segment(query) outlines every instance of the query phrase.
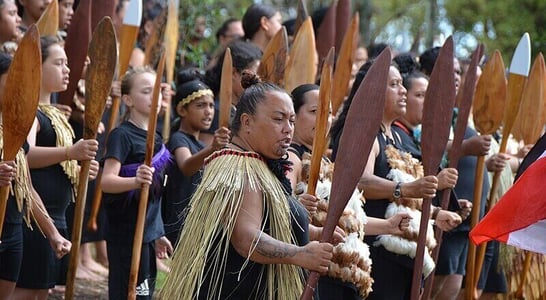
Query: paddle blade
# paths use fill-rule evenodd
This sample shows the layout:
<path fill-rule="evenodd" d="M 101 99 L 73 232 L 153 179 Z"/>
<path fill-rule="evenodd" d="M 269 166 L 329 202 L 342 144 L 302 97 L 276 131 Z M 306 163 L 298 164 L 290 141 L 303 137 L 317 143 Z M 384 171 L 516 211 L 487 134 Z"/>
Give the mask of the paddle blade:
<path fill-rule="evenodd" d="M 351 21 L 352 10 L 351 5 L 351 0 L 338 0 L 336 11 L 335 41 L 335 45 L 336 49 L 341 49 L 343 41 Z"/>
<path fill-rule="evenodd" d="M 299 0 L 298 3 L 297 10 L 297 14 L 293 32 L 296 34 L 303 23 L 309 16 L 304 0 Z"/>
<path fill-rule="evenodd" d="M 229 46 L 225 51 L 224 58 L 222 66 L 221 81 L 220 92 L 220 108 L 219 123 L 220 127 L 229 127 L 229 122 L 231 109 L 232 99 L 232 80 L 233 68 L 231 52 Z"/>
<path fill-rule="evenodd" d="M 169 8 L 166 27 L 165 32 L 165 51 L 166 59 L 165 63 L 166 79 L 169 84 L 173 82 L 174 78 L 174 72 L 176 60 L 176 55 L 178 44 L 179 37 L 178 18 L 178 0 L 171 0 L 169 3 Z"/>
<path fill-rule="evenodd" d="M 359 15 L 357 12 L 353 18 L 349 27 L 345 34 L 341 48 L 339 48 L 339 55 L 337 59 L 334 77 L 334 82 L 332 100 L 332 114 L 336 115 L 344 100 L 348 90 L 351 77 L 352 69 L 355 58 L 358 41 L 359 27 Z"/>
<path fill-rule="evenodd" d="M 321 23 L 317 29 L 317 34 L 320 38 L 316 42 L 316 47 L 319 58 L 319 61 L 322 61 L 327 55 L 331 47 L 335 47 L 336 29 L 336 18 L 337 2 L 332 0 L 332 3 L 328 9 Z"/>
<path fill-rule="evenodd" d="M 91 30 L 94 30 L 98 25 L 101 20 L 106 16 L 113 17 L 115 13 L 116 1 L 108 0 L 93 0 L 93 3 L 91 17 Z M 80 1 L 80 5 L 81 4 L 81 0 Z"/>
<path fill-rule="evenodd" d="M 127 70 L 132 52 L 137 38 L 140 24 L 142 17 L 142 4 L 141 0 L 130 0 L 127 9 L 126 14 L 124 18 L 120 33 L 119 58 L 119 75 L 121 79 Z"/>
<path fill-rule="evenodd" d="M 505 73 L 505 67 L 500 53 L 497 49 L 485 66 L 478 82 L 475 93 L 473 107 L 473 117 L 475 126 L 478 132 L 482 134 L 493 134 L 499 127 L 503 119 L 506 99 L 507 83 Z"/>
<path fill-rule="evenodd" d="M 293 42 L 285 72 L 285 90 L 290 91 L 302 84 L 311 84 L 315 82 L 317 71 L 318 58 L 315 49 L 315 37 L 311 18 L 309 16 L 299 29 Z"/>
<path fill-rule="evenodd" d="M 322 241 L 330 241 L 334 229 L 348 201 L 364 171 L 371 148 L 379 130 L 383 114 L 386 91 L 391 55 L 391 49 L 387 48 L 377 57 L 355 94 L 351 105 L 349 109 L 341 137 L 336 158 L 327 217 L 322 236 Z"/>
<path fill-rule="evenodd" d="M 145 49 L 145 54 L 144 65 L 155 65 L 159 58 L 159 54 L 160 50 L 163 45 L 162 41 L 164 40 L 167 18 L 168 11 L 166 7 L 153 21 L 152 29 L 150 34 L 146 42 Z"/>
<path fill-rule="evenodd" d="M 270 81 L 280 86 L 284 86 L 284 76 L 286 67 L 288 52 L 288 39 L 286 29 L 284 26 L 280 29 L 268 44 L 263 54 L 261 62 L 258 68 L 257 74 L 265 81 Z"/>
<path fill-rule="evenodd" d="M 59 17 L 58 0 L 53 0 L 47 7 L 45 11 L 44 11 L 39 19 L 36 24 L 41 36 L 56 36 L 59 28 Z"/>
<path fill-rule="evenodd" d="M 432 72 L 429 83 L 429 87 L 426 92 L 423 110 L 422 135 L 422 154 L 424 171 L 426 175 L 436 175 L 444 151 L 448 141 L 455 98 L 455 89 L 453 40 L 451 35 L 445 42 L 439 53 Z"/>
<path fill-rule="evenodd" d="M 117 41 L 114 26 L 110 17 L 104 17 L 98 25 L 93 34 L 88 53 L 89 53 L 90 62 L 86 74 L 86 106 L 84 122 L 84 133 L 83 135 L 85 139 L 92 139 L 96 137 L 99 124 L 101 120 L 105 107 L 106 101 L 109 95 L 116 67 L 117 59 Z"/>
<path fill-rule="evenodd" d="M 519 110 L 512 132 L 516 140 L 523 140 L 525 144 L 534 144 L 540 137 L 543 131 L 545 122 L 544 115 L 544 101 L 545 97 L 546 68 L 543 55 L 539 53 L 534 62 L 530 72 L 529 77 L 525 85 Z"/>
<path fill-rule="evenodd" d="M 335 49 L 332 47 L 325 60 L 322 68 L 320 88 L 319 91 L 319 101 L 316 114 L 315 128 L 309 174 L 307 194 L 315 195 L 316 186 L 319 176 L 322 159 L 327 144 L 328 124 L 330 114 L 332 85 L 332 71 L 334 63 Z"/>
<path fill-rule="evenodd" d="M 35 24 L 31 25 L 22 39 L 15 54 L 7 75 L 3 97 L 2 110 L 3 135 L 4 143 L 2 160 L 14 160 L 17 153 L 26 139 L 35 118 L 39 97 L 41 78 L 41 62 L 40 39 L 39 32 Z"/>

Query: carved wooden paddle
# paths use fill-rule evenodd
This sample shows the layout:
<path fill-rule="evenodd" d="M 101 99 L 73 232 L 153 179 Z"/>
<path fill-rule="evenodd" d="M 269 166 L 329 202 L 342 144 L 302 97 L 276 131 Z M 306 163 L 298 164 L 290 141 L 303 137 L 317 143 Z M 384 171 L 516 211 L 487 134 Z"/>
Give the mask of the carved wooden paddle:
<path fill-rule="evenodd" d="M 351 77 L 352 69 L 355 58 L 356 50 L 358 44 L 359 28 L 359 14 L 356 12 L 346 32 L 337 58 L 334 76 L 334 82 L 332 94 L 332 115 L 336 115 L 344 100 L 348 90 Z"/>
<path fill-rule="evenodd" d="M 336 10 L 336 16 L 335 23 L 336 21 L 335 30 L 335 45 L 336 49 L 341 49 L 342 45 L 351 22 L 352 9 L 351 6 L 351 0 L 338 0 Z"/>
<path fill-rule="evenodd" d="M 445 42 L 436 61 L 430 78 L 429 87 L 426 92 L 423 110 L 422 135 L 422 161 L 425 175 L 436 175 L 438 169 L 449 137 L 449 131 L 451 124 L 451 120 L 455 97 L 455 89 L 453 65 L 454 58 L 453 49 L 453 39 L 451 35 Z M 431 203 L 432 199 L 428 198 L 423 198 L 420 227 L 414 264 L 411 293 L 411 300 L 417 300 L 420 296 L 421 284 L 423 265 L 425 246 L 425 242 L 430 214 Z"/>
<path fill-rule="evenodd" d="M 328 9 L 321 23 L 317 29 L 317 37 L 319 37 L 316 42 L 316 48 L 318 53 L 319 59 L 319 63 L 326 57 L 331 47 L 335 47 L 336 31 L 336 19 L 337 1 L 332 1 L 332 3 Z"/>
<path fill-rule="evenodd" d="M 332 85 L 332 71 L 334 62 L 335 50 L 333 47 L 324 61 L 324 64 L 322 68 L 321 80 L 319 92 L 319 104 L 317 108 L 315 124 L 315 128 L 312 151 L 307 191 L 308 194 L 315 195 L 317 182 L 319 177 L 322 159 L 327 144 L 328 128 L 328 119 L 330 114 Z"/>
<path fill-rule="evenodd" d="M 221 81 L 220 92 L 220 105 L 219 126 L 228 128 L 229 126 L 230 117 L 232 102 L 232 84 L 233 66 L 231 52 L 229 46 L 225 51 L 224 58 L 222 66 Z"/>
<path fill-rule="evenodd" d="M 304 84 L 311 84 L 315 82 L 317 71 L 318 58 L 315 50 L 315 37 L 312 22 L 310 16 L 302 25 L 295 36 L 289 55 L 284 77 L 285 83 L 284 89 L 290 92 L 298 86 Z"/>
<path fill-rule="evenodd" d="M 93 3 L 91 15 L 91 30 L 95 30 L 95 29 L 99 23 L 103 18 L 103 17 L 107 16 L 112 18 L 115 13 L 115 9 L 116 5 L 120 0 L 116 1 L 108 0 L 93 0 Z M 81 0 L 78 5 L 78 8 L 81 4 Z M 75 17 L 72 19 L 76 19 Z"/>
<path fill-rule="evenodd" d="M 95 30 L 89 48 L 90 63 L 86 73 L 86 107 L 84 121 L 84 126 L 83 139 L 95 139 L 97 136 L 97 130 L 103 114 L 114 76 L 117 58 L 117 43 L 114 26 L 110 17 L 104 17 Z M 90 164 L 90 160 L 81 161 L 80 169 L 79 180 L 75 205 L 73 226 L 72 233 L 72 249 L 67 277 L 67 281 L 65 295 L 65 299 L 74 299 L 74 285 L 76 272 L 79 262 L 79 252 L 82 233 L 82 229 L 87 192 Z"/>
<path fill-rule="evenodd" d="M 128 287 L 128 300 L 136 299 L 136 287 L 138 276 L 143 237 L 145 221 L 149 192 L 149 185 L 143 184 L 141 188 L 135 231 L 135 235 L 133 243 L 131 266 Z M 164 70 L 165 62 L 165 53 L 163 51 L 160 57 L 153 94 L 152 104 L 150 110 L 151 112 L 148 124 L 145 159 L 143 163 L 151 167 L 151 163 L 154 151 L 155 134 L 157 122 L 157 114 L 152 112 L 157 111 L 159 103 L 159 95 L 161 88 L 161 81 Z"/>
<path fill-rule="evenodd" d="M 368 157 L 380 126 L 383 113 L 388 74 L 391 58 L 391 50 L 387 47 L 377 58 L 357 90 L 347 116 L 342 134 L 340 139 L 339 150 L 336 157 L 332 186 L 329 203 L 329 207 L 321 238 L 321 242 L 330 242 L 333 232 L 348 201 L 365 169 Z M 320 276 L 317 272 L 311 272 L 301 299 L 312 299 L 314 290 Z"/>
<path fill-rule="evenodd" d="M 173 84 L 176 61 L 177 50 L 179 38 L 178 17 L 179 0 L 170 0 L 164 39 L 166 60 L 165 65 L 166 80 L 168 84 Z M 164 143 L 168 141 L 170 133 L 172 106 L 170 102 L 163 116 L 163 124 L 162 133 Z"/>
<path fill-rule="evenodd" d="M 58 0 L 53 0 L 47 7 L 40 17 L 36 23 L 41 36 L 56 36 L 59 28 L 59 17 Z"/>
<path fill-rule="evenodd" d="M 38 104 L 41 80 L 41 62 L 40 39 L 39 33 L 37 27 L 33 24 L 28 29 L 18 46 L 7 74 L 2 103 L 3 146 L 2 161 L 14 161 L 17 153 L 25 141 L 31 128 L 36 115 Z M 4 186 L 0 188 L 0 238 L 1 236 L 10 188 L 9 186 Z M 22 168 L 27 166 L 17 166 Z"/>
<path fill-rule="evenodd" d="M 298 2 L 296 19 L 294 27 L 294 33 L 297 33 L 299 29 L 303 23 L 309 16 L 304 0 L 299 0 Z"/>
<path fill-rule="evenodd" d="M 288 52 L 288 40 L 286 30 L 287 29 L 283 26 L 269 42 L 263 54 L 257 73 L 263 80 L 270 81 L 280 86 L 284 86 L 284 76 L 286 67 Z"/>
<path fill-rule="evenodd" d="M 139 0 L 130 0 L 123 22 L 121 29 L 119 45 L 118 77 L 121 79 L 127 70 L 134 45 L 135 44 L 142 16 L 142 2 Z M 102 196 L 102 191 L 99 183 L 97 184 L 95 190 L 91 211 L 91 214 L 87 225 L 90 230 L 95 231 L 97 230 L 97 219 L 100 208 Z M 116 126 L 121 101 L 119 97 L 113 97 L 110 112 L 110 116 L 106 130 L 106 140 L 109 132 Z M 95 180 L 100 183 L 102 173 L 100 173 Z"/>

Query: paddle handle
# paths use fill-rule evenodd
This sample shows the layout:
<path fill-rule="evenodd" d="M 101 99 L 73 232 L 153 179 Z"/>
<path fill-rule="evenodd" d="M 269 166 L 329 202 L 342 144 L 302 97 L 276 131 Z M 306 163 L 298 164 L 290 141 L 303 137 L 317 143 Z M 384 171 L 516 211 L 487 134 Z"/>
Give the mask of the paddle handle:
<path fill-rule="evenodd" d="M 72 246 L 67 277 L 65 295 L 65 299 L 70 300 L 74 299 L 75 285 L 75 279 L 76 271 L 78 267 L 80 246 L 82 234 L 83 221 L 88 184 L 88 180 L 90 167 L 90 161 L 88 160 L 82 162 L 80 167 L 79 182 L 77 192 L 77 196 L 75 204 L 74 216 L 72 234 L 71 240 Z"/>
<path fill-rule="evenodd" d="M 487 241 L 486 243 L 480 244 L 477 248 L 477 250 L 475 258 L 475 269 L 473 281 L 473 286 L 477 288 L 477 286 L 479 279 L 481 275 L 482 267 L 485 257 L 486 250 L 487 246 Z"/>
<path fill-rule="evenodd" d="M 149 193 L 149 185 L 146 184 L 142 186 L 141 191 L 139 202 L 137 219 L 133 244 L 131 264 L 128 287 L 128 300 L 132 300 L 136 299 L 136 288 L 138 276 L 141 252 L 143 237 L 146 213 Z"/>
<path fill-rule="evenodd" d="M 414 263 L 414 269 L 412 278 L 411 297 L 412 300 L 420 300 L 422 274 L 423 266 L 424 259 L 425 243 L 430 215 L 430 210 L 432 202 L 432 198 L 423 198 L 422 208 L 418 239 L 416 253 Z"/>
<path fill-rule="evenodd" d="M 4 186 L 0 187 L 0 239 L 1 237 L 4 222 L 7 205 L 7 203 L 9 196 L 9 186 Z"/>
<path fill-rule="evenodd" d="M 531 265 L 532 257 L 532 253 L 529 251 L 525 251 L 525 257 L 523 269 L 522 269 L 520 282 L 518 286 L 518 289 L 515 294 L 515 298 L 518 299 L 524 299 L 523 295 L 525 291 L 523 291 L 527 276 L 528 273 Z"/>
<path fill-rule="evenodd" d="M 102 199 L 102 191 L 100 181 L 101 183 L 102 177 L 102 171 L 97 174 L 96 180 L 95 178 L 96 183 L 93 195 L 90 217 L 88 221 L 87 226 L 88 230 L 93 231 L 91 232 L 96 232 L 98 229 L 97 221 Z"/>
<path fill-rule="evenodd" d="M 316 272 L 311 272 L 308 278 L 307 279 L 307 283 L 302 294 L 300 298 L 300 300 L 312 300 L 314 295 L 315 289 L 318 283 L 319 277 L 320 279 L 320 274 Z"/>

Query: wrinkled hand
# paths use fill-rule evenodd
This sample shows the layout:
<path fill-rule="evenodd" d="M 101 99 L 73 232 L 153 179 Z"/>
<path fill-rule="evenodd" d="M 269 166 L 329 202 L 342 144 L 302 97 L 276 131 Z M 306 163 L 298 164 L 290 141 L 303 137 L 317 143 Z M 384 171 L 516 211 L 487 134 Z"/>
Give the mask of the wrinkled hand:
<path fill-rule="evenodd" d="M 440 210 L 437 215 L 435 221 L 435 225 L 439 227 L 441 230 L 445 231 L 449 231 L 459 225 L 462 221 L 461 217 L 457 214 L 457 213 L 445 210 Z"/>
<path fill-rule="evenodd" d="M 506 166 L 508 161 L 510 160 L 510 156 L 508 154 L 504 153 L 496 153 L 498 154 L 494 154 L 486 160 L 486 164 L 488 172 L 499 172 L 503 170 Z"/>
<path fill-rule="evenodd" d="M 137 170 L 135 179 L 136 183 L 139 187 L 143 184 L 151 185 L 153 180 L 153 174 L 155 170 L 153 167 L 148 166 L 144 164 L 143 164 L 139 166 Z"/>
<path fill-rule="evenodd" d="M 68 153 L 68 157 L 73 160 L 79 160 L 77 161 L 86 160 L 92 160 L 96 157 L 96 153 L 98 149 L 98 141 L 94 139 L 89 139 L 85 140 L 81 139 L 73 145 L 69 147 Z"/>
<path fill-rule="evenodd" d="M 461 208 L 457 213 L 461 216 L 462 220 L 463 221 L 467 219 L 470 214 L 472 210 L 473 204 L 469 200 L 465 199 L 459 199 L 458 201 L 459 205 Z"/>
<path fill-rule="evenodd" d="M 94 160 L 92 160 L 90 161 L 89 172 L 89 180 L 95 180 L 99 171 L 99 165 L 98 161 Z"/>
<path fill-rule="evenodd" d="M 172 255 L 173 251 L 173 247 L 169 240 L 164 236 L 162 236 L 162 237 L 156 240 L 155 239 L 155 243 L 156 257 L 160 259 L 166 259 L 170 257 Z"/>
<path fill-rule="evenodd" d="M 14 161 L 5 161 L 0 163 L 0 186 L 9 186 L 12 180 L 15 178 L 16 174 L 16 166 Z"/>
<path fill-rule="evenodd" d="M 63 237 L 59 234 L 56 234 L 56 235 L 49 239 L 50 245 L 53 250 L 54 251 L 57 258 L 58 259 L 60 259 L 71 251 L 72 243 L 68 240 Z"/>
<path fill-rule="evenodd" d="M 409 229 L 410 223 L 410 222 L 412 218 L 408 213 L 398 213 L 394 215 L 387 219 L 387 221 L 389 225 L 388 231 L 390 234 L 397 235 L 401 235 Z"/>
<path fill-rule="evenodd" d="M 463 141 L 461 146 L 464 155 L 479 156 L 483 156 L 488 154 L 491 144 L 491 135 L 477 135 L 479 136 L 474 136 Z"/>
<path fill-rule="evenodd" d="M 309 213 L 309 215 L 314 215 L 317 211 L 318 204 L 319 200 L 318 198 L 312 195 L 308 194 L 302 194 L 298 196 L 298 199 L 306 209 Z"/>
<path fill-rule="evenodd" d="M 424 198 L 426 197 L 431 198 L 435 197 L 438 186 L 438 177 L 430 175 L 421 178 L 415 181 L 408 183 L 404 183 L 401 187 L 402 197 L 413 198 Z"/>
<path fill-rule="evenodd" d="M 333 255 L 333 245 L 329 243 L 320 243 L 316 241 L 311 241 L 302 248 L 298 253 L 295 258 L 295 264 L 296 264 L 306 269 L 311 271 L 315 271 L 321 274 L 326 274 Z"/>
<path fill-rule="evenodd" d="M 229 142 L 231 138 L 230 136 L 231 132 L 230 130 L 225 127 L 222 127 L 217 129 L 214 133 L 213 141 L 212 144 L 212 148 L 215 150 L 219 150 L 225 147 Z"/>
<path fill-rule="evenodd" d="M 458 173 L 457 169 L 453 168 L 445 168 L 440 171 L 437 176 L 438 178 L 438 190 L 443 190 L 448 188 L 453 189 L 455 186 L 457 182 L 458 178 Z"/>

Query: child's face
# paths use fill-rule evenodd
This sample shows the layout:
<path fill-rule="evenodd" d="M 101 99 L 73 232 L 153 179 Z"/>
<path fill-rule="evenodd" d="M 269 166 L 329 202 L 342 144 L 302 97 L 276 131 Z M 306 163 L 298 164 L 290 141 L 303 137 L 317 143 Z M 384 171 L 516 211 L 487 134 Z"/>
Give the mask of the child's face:
<path fill-rule="evenodd" d="M 4 4 L 0 6 L 0 43 L 7 41 L 12 40 L 18 37 L 19 33 L 18 25 L 20 25 L 21 19 L 17 13 L 17 6 L 13 0 L 4 1 Z"/>
<path fill-rule="evenodd" d="M 63 91 L 67 89 L 69 81 L 69 76 L 70 70 L 68 67 L 67 57 L 65 52 L 63 48 L 58 44 L 53 44 L 48 48 L 49 54 L 48 56 L 42 64 L 42 89 L 46 92 L 50 93 Z"/>
<path fill-rule="evenodd" d="M 152 103 L 154 84 L 155 84 L 156 76 L 155 74 L 149 72 L 145 72 L 134 76 L 132 87 L 129 94 L 126 98 L 126 104 L 131 108 L 132 112 L 147 116 L 149 116 Z M 158 112 L 160 107 L 158 104 Z"/>
<path fill-rule="evenodd" d="M 63 30 L 67 30 L 71 22 L 72 17 L 74 14 L 73 6 L 74 4 L 74 0 L 63 0 L 59 1 L 59 28 Z"/>
<path fill-rule="evenodd" d="M 210 128 L 214 115 L 214 99 L 210 95 L 205 95 L 189 103 L 186 107 L 182 108 L 183 110 L 183 120 L 187 125 L 193 129 L 198 130 L 206 130 Z"/>

